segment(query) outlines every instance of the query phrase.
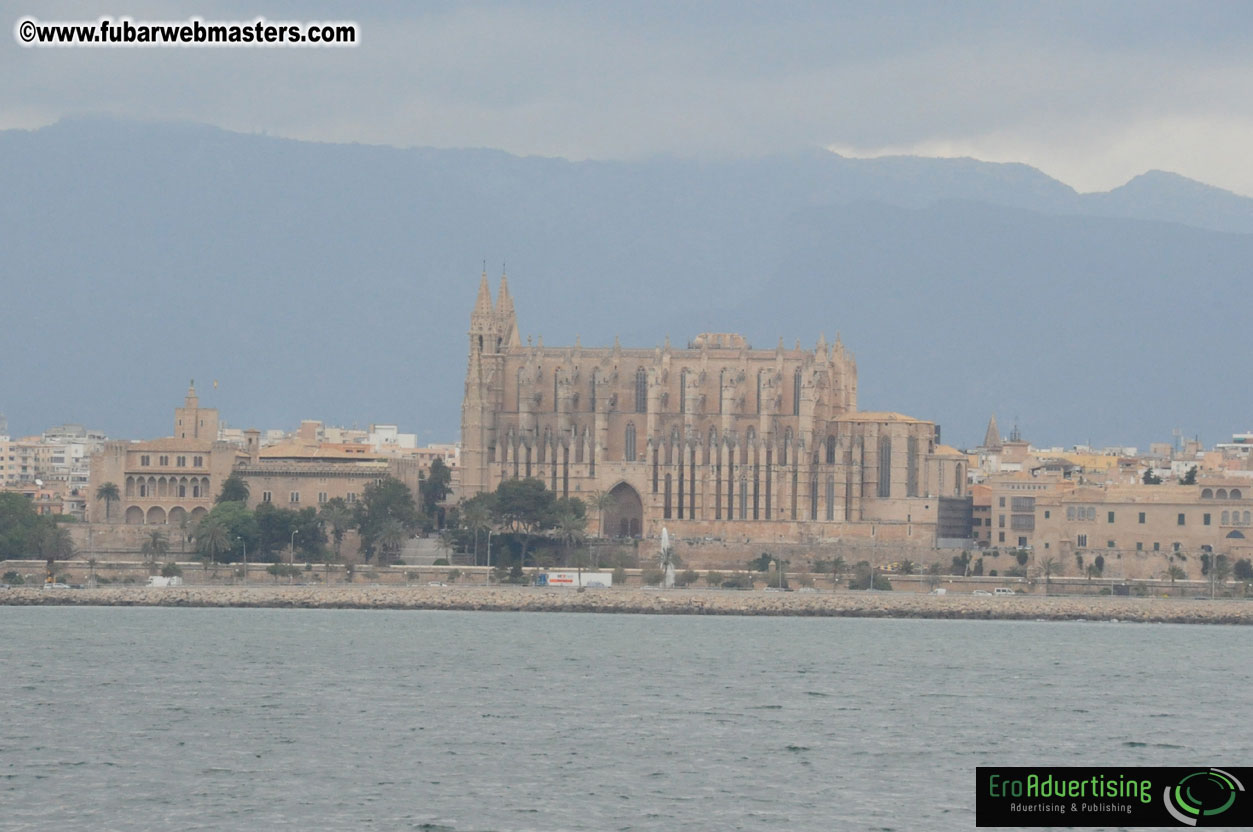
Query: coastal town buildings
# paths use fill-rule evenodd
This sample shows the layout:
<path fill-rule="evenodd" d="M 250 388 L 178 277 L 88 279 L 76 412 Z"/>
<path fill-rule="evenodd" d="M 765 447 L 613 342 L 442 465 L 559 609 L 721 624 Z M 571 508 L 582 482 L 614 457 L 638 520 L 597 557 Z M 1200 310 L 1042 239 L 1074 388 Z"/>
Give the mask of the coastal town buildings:
<path fill-rule="evenodd" d="M 337 497 L 354 504 L 369 485 L 390 476 L 401 480 L 416 494 L 424 468 L 417 448 L 404 449 L 394 430 L 376 431 L 384 450 L 365 443 L 321 441 L 320 423 L 306 421 L 294 437 L 286 436 L 271 445 L 264 445 L 261 431 L 253 429 L 239 431 L 240 442 L 221 438 L 218 409 L 202 407 L 193 383 L 181 407 L 175 408 L 172 437 L 136 442 L 107 442 L 91 460 L 91 482 L 117 484 L 120 498 L 114 505 L 90 493 L 89 517 L 94 521 L 132 525 L 189 525 L 209 512 L 225 478 L 237 473 L 249 487 L 249 507 L 267 503 L 286 508 L 317 507 Z"/>
<path fill-rule="evenodd" d="M 546 348 L 541 339 L 523 341 L 505 276 L 494 303 L 484 273 L 470 319 L 467 375 L 462 412 L 461 486 L 464 496 L 490 490 L 509 477 L 537 477 L 559 496 L 608 496 L 603 518 L 606 534 L 657 537 L 663 525 L 680 537 L 794 540 L 855 538 L 929 547 L 947 542 L 968 543 L 970 514 L 965 455 L 941 443 L 935 423 L 891 412 L 864 412 L 857 409 L 857 367 L 853 356 L 840 341 L 819 340 L 815 348 L 753 349 L 740 334 L 704 332 L 680 348 L 669 343 L 653 348 L 563 346 Z"/>

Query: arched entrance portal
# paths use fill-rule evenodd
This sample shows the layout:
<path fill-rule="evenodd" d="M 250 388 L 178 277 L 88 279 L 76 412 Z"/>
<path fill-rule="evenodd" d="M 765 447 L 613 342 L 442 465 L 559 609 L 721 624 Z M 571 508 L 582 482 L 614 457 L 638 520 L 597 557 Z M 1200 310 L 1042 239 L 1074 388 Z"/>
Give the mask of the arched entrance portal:
<path fill-rule="evenodd" d="M 642 529 L 643 510 L 641 498 L 636 490 L 624 482 L 617 485 L 609 492 L 610 502 L 605 511 L 605 532 L 611 536 L 626 537 L 640 537 Z"/>

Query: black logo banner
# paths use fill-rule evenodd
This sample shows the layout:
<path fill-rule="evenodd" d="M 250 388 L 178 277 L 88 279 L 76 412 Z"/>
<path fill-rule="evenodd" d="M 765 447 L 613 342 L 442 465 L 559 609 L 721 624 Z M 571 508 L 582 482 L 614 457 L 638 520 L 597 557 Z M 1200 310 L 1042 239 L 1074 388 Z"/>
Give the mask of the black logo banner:
<path fill-rule="evenodd" d="M 1165 827 L 1253 827 L 1253 802 L 1245 786 L 1253 787 L 1253 767 L 977 767 L 976 772 L 976 826 L 1025 827 L 1152 826 Z"/>

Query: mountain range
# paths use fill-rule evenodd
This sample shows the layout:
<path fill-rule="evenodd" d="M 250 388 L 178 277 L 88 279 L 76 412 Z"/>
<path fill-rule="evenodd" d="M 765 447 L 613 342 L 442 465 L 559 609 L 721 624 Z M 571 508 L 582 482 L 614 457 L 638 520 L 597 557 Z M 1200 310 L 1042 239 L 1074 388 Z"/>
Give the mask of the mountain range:
<path fill-rule="evenodd" d="M 1245 297 L 1253 258 L 1253 199 L 1155 170 L 1106 193 L 1082 194 L 1026 165 L 909 157 L 851 159 L 825 151 L 716 162 L 672 158 L 575 162 L 478 149 L 397 148 L 304 142 L 183 123 L 149 123 L 97 117 L 69 120 L 34 131 L 0 131 L 0 268 L 5 298 L 0 328 L 0 407 L 16 436 L 62 422 L 80 422 L 122 438 L 165 435 L 190 378 L 230 425 L 293 428 L 305 417 L 338 424 L 397 423 L 427 442 L 457 439 L 469 316 L 484 259 L 494 281 L 506 264 L 522 331 L 547 343 L 650 346 L 708 331 L 742 331 L 757 348 L 840 335 L 858 357 L 862 408 L 900 411 L 942 423 L 945 442 L 974 446 L 992 412 L 1038 444 L 1134 444 L 1168 440 L 1173 427 L 1212 443 L 1249 428 L 1253 386 L 1238 380 L 1250 319 Z"/>

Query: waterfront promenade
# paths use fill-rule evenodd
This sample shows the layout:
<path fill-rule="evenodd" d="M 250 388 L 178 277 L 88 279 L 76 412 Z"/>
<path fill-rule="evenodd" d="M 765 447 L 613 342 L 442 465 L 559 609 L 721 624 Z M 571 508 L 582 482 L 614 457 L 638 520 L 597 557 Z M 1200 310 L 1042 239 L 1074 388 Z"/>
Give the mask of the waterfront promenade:
<path fill-rule="evenodd" d="M 772 616 L 827 616 L 955 619 L 1066 620 L 1232 624 L 1253 624 L 1253 601 L 1174 599 L 1097 596 L 1053 597 L 1028 596 L 994 597 L 950 594 L 941 596 L 894 592 L 782 592 L 687 589 L 649 590 L 636 588 L 583 590 L 508 586 L 266 586 L 120 587 L 48 590 L 22 587 L 0 590 L 0 605 L 85 606 L 234 607 L 330 609 L 398 609 Z"/>

